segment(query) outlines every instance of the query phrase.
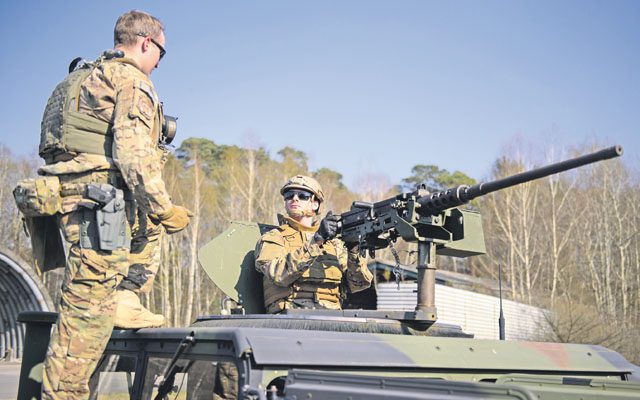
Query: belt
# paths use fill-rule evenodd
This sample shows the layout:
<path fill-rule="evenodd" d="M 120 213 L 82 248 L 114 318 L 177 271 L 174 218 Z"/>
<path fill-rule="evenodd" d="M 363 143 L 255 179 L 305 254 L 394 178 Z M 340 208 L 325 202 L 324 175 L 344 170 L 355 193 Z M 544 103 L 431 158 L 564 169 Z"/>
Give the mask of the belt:
<path fill-rule="evenodd" d="M 97 172 L 90 172 L 78 174 L 74 174 L 60 175 L 61 189 L 61 197 L 78 196 L 84 196 L 86 192 L 86 188 L 88 183 L 105 184 L 109 184 L 113 186 L 117 189 L 123 190 L 125 200 L 133 200 L 133 195 L 126 184 L 119 172 L 109 171 L 101 171 Z"/>

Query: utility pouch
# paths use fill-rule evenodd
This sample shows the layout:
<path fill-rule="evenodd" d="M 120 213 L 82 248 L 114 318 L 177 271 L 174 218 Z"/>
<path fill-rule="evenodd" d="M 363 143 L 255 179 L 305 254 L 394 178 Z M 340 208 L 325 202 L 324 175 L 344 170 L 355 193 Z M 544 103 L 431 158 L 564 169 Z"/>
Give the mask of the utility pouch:
<path fill-rule="evenodd" d="M 125 207 L 124 193 L 122 189 L 117 189 L 113 186 L 108 184 L 102 184 L 91 183 L 87 185 L 85 196 L 89 199 L 93 200 L 100 205 L 93 210 L 85 209 L 81 226 L 80 244 L 84 248 L 107 251 L 119 249 L 129 249 L 131 240 L 128 225 Z"/>
<path fill-rule="evenodd" d="M 52 216 L 60 212 L 62 201 L 60 192 L 61 188 L 60 182 L 58 176 L 41 176 L 41 177 L 26 179 L 19 181 L 13 192 L 14 197 L 17 207 L 25 217 L 39 217 Z"/>
<path fill-rule="evenodd" d="M 41 276 L 43 272 L 65 267 L 66 263 L 65 251 L 60 231 L 59 231 L 55 216 L 35 217 L 30 217 L 24 216 L 24 225 L 29 235 L 32 247 L 34 265 L 37 272 Z"/>

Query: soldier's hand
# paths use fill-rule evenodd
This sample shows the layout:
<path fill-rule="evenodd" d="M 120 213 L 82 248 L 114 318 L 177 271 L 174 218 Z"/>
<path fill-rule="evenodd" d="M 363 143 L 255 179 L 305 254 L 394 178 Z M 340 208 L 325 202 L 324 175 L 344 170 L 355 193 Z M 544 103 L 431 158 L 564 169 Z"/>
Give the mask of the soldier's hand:
<path fill-rule="evenodd" d="M 359 243 L 357 242 L 353 242 L 355 243 L 345 243 L 345 246 L 349 252 L 354 253 L 359 253 Z"/>
<path fill-rule="evenodd" d="M 149 217 L 156 223 L 162 224 L 168 234 L 176 233 L 184 229 L 188 225 L 193 214 L 187 208 L 177 205 L 173 205 L 165 214 L 150 214 Z"/>
<path fill-rule="evenodd" d="M 322 241 L 327 241 L 332 239 L 336 237 L 338 230 L 338 225 L 339 221 L 338 216 L 333 215 L 330 210 L 325 217 L 320 223 L 320 225 L 316 235 L 320 237 Z"/>

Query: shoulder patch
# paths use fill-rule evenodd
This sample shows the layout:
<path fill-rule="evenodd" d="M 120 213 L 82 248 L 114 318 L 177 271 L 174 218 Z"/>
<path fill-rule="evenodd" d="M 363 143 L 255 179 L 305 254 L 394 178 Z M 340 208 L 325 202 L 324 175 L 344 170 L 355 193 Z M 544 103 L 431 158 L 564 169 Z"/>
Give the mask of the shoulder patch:
<path fill-rule="evenodd" d="M 143 94 L 145 90 L 140 90 L 141 94 L 135 96 L 136 101 L 137 111 L 148 121 L 152 120 L 155 113 L 155 109 L 153 100 L 147 94 Z"/>
<path fill-rule="evenodd" d="M 129 118 L 138 118 L 144 122 L 150 129 L 153 125 L 154 119 L 158 108 L 158 102 L 156 93 L 151 84 L 141 79 L 135 79 L 133 87 L 133 100 L 129 114 Z"/>

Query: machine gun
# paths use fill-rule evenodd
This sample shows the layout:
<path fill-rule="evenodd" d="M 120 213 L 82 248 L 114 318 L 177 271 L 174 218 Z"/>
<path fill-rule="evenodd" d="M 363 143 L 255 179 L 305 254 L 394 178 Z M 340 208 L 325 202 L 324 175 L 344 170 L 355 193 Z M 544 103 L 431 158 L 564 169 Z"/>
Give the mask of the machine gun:
<path fill-rule="evenodd" d="M 350 210 L 339 216 L 338 236 L 348 247 L 358 244 L 362 256 L 367 252 L 373 257 L 376 250 L 385 248 L 400 238 L 408 242 L 418 242 L 418 258 L 417 262 L 418 280 L 417 306 L 413 320 L 427 322 L 436 320 L 435 296 L 435 254 L 465 257 L 484 253 L 484 240 L 479 214 L 457 208 L 476 198 L 496 191 L 596 162 L 620 156 L 623 151 L 621 146 L 613 146 L 596 152 L 549 165 L 497 180 L 470 186 L 462 185 L 434 193 L 428 193 L 424 186 L 412 192 L 404 193 L 376 203 L 354 202 Z"/>

